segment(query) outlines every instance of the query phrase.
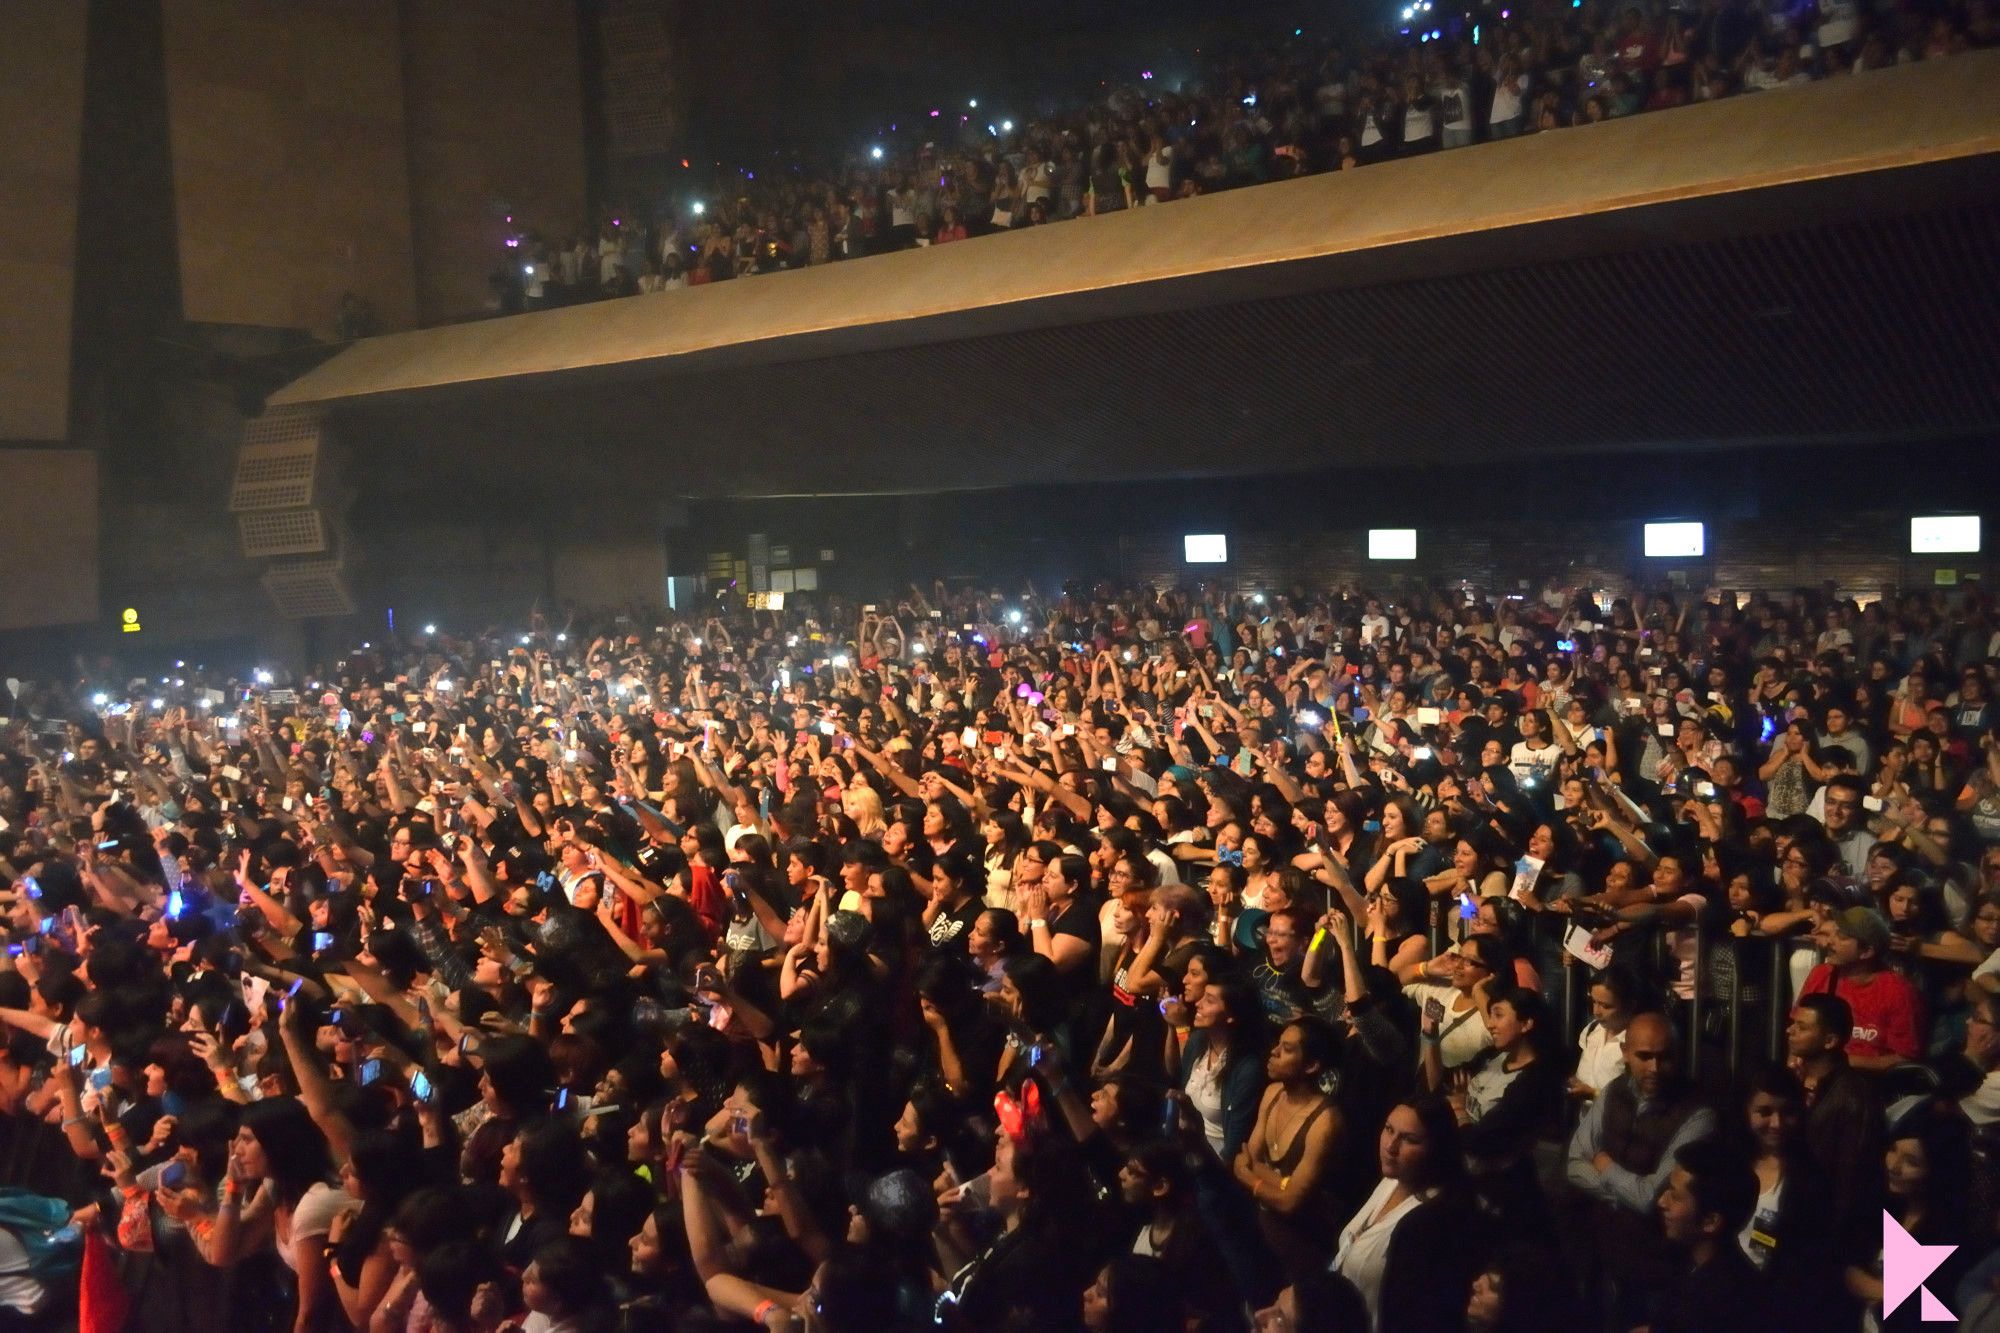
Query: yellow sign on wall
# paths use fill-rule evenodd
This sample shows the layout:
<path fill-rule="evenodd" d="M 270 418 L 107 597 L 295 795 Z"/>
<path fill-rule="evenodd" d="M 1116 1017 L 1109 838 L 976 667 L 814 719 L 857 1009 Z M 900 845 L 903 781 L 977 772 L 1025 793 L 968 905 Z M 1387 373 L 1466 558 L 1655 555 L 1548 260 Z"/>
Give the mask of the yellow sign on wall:
<path fill-rule="evenodd" d="M 129 607 L 123 610 L 121 614 L 121 626 L 122 632 L 129 633 L 141 632 L 142 627 L 140 623 L 137 609 Z"/>

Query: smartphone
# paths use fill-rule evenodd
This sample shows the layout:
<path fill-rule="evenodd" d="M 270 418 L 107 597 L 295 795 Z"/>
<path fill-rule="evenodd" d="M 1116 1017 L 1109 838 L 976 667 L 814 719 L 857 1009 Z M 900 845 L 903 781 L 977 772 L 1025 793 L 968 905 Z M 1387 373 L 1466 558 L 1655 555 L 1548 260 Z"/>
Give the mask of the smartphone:
<path fill-rule="evenodd" d="M 381 1059 L 368 1059 L 361 1062 L 358 1068 L 358 1081 L 361 1086 L 369 1086 L 379 1078 L 381 1071 Z"/>
<path fill-rule="evenodd" d="M 30 875 L 20 877 L 20 882 L 27 897 L 33 900 L 39 900 L 42 893 L 37 877 Z"/>
<path fill-rule="evenodd" d="M 346 1017 L 344 1008 L 336 1007 L 330 1011 L 327 1017 L 327 1024 L 337 1028 L 342 1026 Z"/>
<path fill-rule="evenodd" d="M 313 949 L 315 953 L 324 952 L 332 948 L 334 938 L 331 932 L 319 931 L 313 934 Z"/>
<path fill-rule="evenodd" d="M 472 1033 L 462 1033 L 458 1043 L 458 1052 L 461 1057 L 466 1056 L 472 1048 Z"/>
<path fill-rule="evenodd" d="M 1104 771 L 1111 772 L 1116 772 L 1118 765 L 1115 757 L 1106 757 L 1101 762 L 1101 767 Z"/>
<path fill-rule="evenodd" d="M 571 1098 L 570 1088 L 562 1087 L 557 1090 L 553 1109 L 558 1112 L 567 1111 Z"/>
<path fill-rule="evenodd" d="M 1435 1024 L 1442 1021 L 1445 1015 L 1445 1009 L 1442 1000 L 1433 997 L 1426 1000 L 1424 1006 L 1424 1016 Z"/>
<path fill-rule="evenodd" d="M 1871 795 L 1863 796 L 1861 803 L 1864 809 L 1871 813 L 1880 813 L 1884 808 L 1884 802 L 1879 798 Z"/>
<path fill-rule="evenodd" d="M 1470 893 L 1462 893 L 1458 899 L 1458 915 L 1463 920 L 1469 921 L 1476 918 L 1479 906 Z"/>
<path fill-rule="evenodd" d="M 82 1065 L 87 1055 L 87 1046 L 79 1044 L 71 1047 L 68 1053 L 68 1062 L 73 1067 L 78 1067 Z"/>
<path fill-rule="evenodd" d="M 169 893 L 166 909 L 166 914 L 169 919 L 177 919 L 182 916 L 185 909 L 184 894 L 179 890 L 175 890 Z"/>
<path fill-rule="evenodd" d="M 300 976 L 289 986 L 286 992 L 286 1000 L 290 1000 L 296 997 L 305 982 L 305 977 Z"/>
<path fill-rule="evenodd" d="M 159 1186 L 164 1189 L 179 1189 L 185 1184 L 187 1176 L 187 1164 L 177 1159 L 166 1164 L 159 1177 Z"/>
<path fill-rule="evenodd" d="M 1178 1133 L 1180 1107 L 1175 1097 L 1170 1093 L 1163 1101 L 1161 1129 L 1164 1134 L 1171 1135 Z"/>

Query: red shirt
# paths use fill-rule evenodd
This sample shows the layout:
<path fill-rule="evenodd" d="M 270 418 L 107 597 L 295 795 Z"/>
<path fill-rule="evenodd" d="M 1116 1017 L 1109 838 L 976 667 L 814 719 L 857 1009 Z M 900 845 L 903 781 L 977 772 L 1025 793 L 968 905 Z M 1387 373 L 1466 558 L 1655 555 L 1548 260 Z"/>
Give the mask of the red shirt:
<path fill-rule="evenodd" d="M 1810 974 L 1800 994 L 1833 993 L 1848 1003 L 1853 1015 L 1853 1031 L 1846 1050 L 1850 1058 L 1890 1056 L 1913 1061 L 1922 1056 L 1920 1000 L 1914 987 L 1902 976 L 1885 968 L 1864 981 L 1848 978 L 1836 978 L 1830 963 L 1821 963 Z"/>

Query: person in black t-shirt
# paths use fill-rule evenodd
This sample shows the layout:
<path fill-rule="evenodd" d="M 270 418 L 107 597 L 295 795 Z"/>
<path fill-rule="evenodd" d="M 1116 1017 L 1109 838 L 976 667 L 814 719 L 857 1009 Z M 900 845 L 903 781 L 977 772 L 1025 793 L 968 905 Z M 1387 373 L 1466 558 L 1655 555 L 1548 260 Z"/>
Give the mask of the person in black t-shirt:
<path fill-rule="evenodd" d="M 1653 1333 L 1719 1333 L 1760 1328 L 1765 1315 L 1763 1283 L 1736 1239 L 1754 1211 L 1758 1192 L 1757 1178 L 1747 1158 L 1717 1139 L 1704 1139 L 1683 1146 L 1676 1155 L 1676 1164 L 1656 1206 L 1669 1243 L 1683 1251 L 1691 1264 L 1665 1289 L 1650 1327 Z"/>

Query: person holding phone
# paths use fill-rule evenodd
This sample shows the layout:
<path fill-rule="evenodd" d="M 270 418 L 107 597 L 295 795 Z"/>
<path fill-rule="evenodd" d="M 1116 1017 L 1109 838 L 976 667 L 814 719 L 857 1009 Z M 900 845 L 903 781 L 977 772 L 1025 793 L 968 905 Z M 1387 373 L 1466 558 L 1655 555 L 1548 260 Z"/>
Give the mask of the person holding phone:
<path fill-rule="evenodd" d="M 1420 1035 L 1425 1046 L 1435 1046 L 1440 1066 L 1449 1072 L 1469 1065 L 1492 1041 L 1484 1020 L 1488 998 L 1494 987 L 1512 978 L 1513 966 L 1502 945 L 1492 937 L 1470 936 L 1437 960 L 1447 980 L 1446 984 L 1416 983 L 1405 987 L 1405 992 L 1421 1009 Z M 1495 969 L 1504 966 L 1505 971 L 1497 981 Z"/>
<path fill-rule="evenodd" d="M 273 1248 L 281 1262 L 297 1276 L 297 1294 L 291 1322 L 294 1333 L 311 1333 L 335 1300 L 324 1243 L 335 1218 L 356 1200 L 331 1184 L 332 1160 L 325 1137 L 300 1100 L 278 1096 L 248 1105 L 232 1146 L 221 1202 L 212 1231 L 195 1237 L 205 1260 L 216 1267 L 232 1267 L 265 1247 Z"/>

